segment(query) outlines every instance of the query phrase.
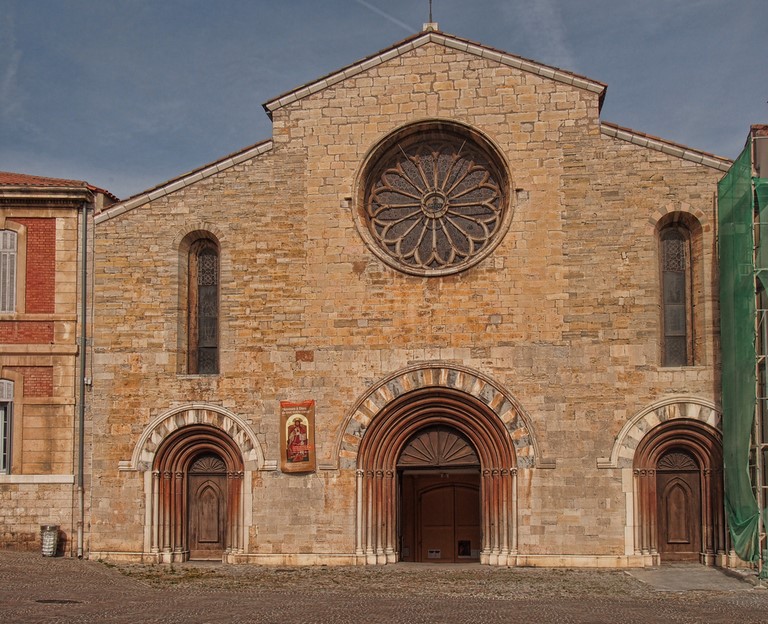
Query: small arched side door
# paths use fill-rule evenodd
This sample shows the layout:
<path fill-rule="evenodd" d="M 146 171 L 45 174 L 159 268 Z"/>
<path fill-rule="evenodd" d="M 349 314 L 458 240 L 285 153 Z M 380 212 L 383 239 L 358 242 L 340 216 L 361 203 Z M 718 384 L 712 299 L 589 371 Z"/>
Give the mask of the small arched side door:
<path fill-rule="evenodd" d="M 190 467 L 188 478 L 188 492 L 189 550 L 191 559 L 221 559 L 226 546 L 227 488 L 226 466 L 221 458 L 214 454 L 206 454 L 196 459 Z"/>
<path fill-rule="evenodd" d="M 658 461 L 656 475 L 657 504 L 659 535 L 659 551 L 664 561 L 699 561 L 702 540 L 701 531 L 701 478 L 699 466 L 691 455 L 679 450 L 673 450 L 663 455 Z"/>

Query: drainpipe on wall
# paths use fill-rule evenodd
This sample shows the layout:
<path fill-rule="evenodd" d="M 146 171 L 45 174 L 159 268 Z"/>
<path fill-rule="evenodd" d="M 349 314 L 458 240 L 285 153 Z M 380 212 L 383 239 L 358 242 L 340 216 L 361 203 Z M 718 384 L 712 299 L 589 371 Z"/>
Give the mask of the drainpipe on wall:
<path fill-rule="evenodd" d="M 82 206 L 81 243 L 81 278 L 80 301 L 81 331 L 79 349 L 80 356 L 79 377 L 78 432 L 77 499 L 78 510 L 77 527 L 77 559 L 83 559 L 84 543 L 85 500 L 84 485 L 85 409 L 87 326 L 87 243 L 88 228 L 87 224 L 88 202 L 83 201 Z"/>

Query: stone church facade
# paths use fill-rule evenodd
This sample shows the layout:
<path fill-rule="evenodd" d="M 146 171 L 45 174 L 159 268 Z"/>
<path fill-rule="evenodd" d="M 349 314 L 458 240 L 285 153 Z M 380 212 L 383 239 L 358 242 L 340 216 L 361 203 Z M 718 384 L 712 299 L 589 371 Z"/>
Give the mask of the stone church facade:
<path fill-rule="evenodd" d="M 195 557 L 264 564 L 381 564 L 399 561 L 474 562 L 503 565 L 634 566 L 684 559 L 723 564 L 728 551 L 722 511 L 714 193 L 730 161 L 604 122 L 599 117 L 605 84 L 428 29 L 399 44 L 264 104 L 273 122 L 272 138 L 101 211 L 95 218 L 93 386 L 87 415 L 92 426 L 88 549 L 92 558 L 172 562 Z"/>

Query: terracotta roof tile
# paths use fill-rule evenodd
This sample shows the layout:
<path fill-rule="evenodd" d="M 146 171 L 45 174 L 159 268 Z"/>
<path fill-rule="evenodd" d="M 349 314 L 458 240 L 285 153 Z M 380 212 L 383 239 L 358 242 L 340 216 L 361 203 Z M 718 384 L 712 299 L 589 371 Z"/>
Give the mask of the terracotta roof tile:
<path fill-rule="evenodd" d="M 83 181 L 47 177 L 17 173 L 0 171 L 0 185 L 7 186 L 28 186 L 51 187 L 88 187 L 87 183 Z"/>
<path fill-rule="evenodd" d="M 95 186 L 83 181 L 57 178 L 10 172 L 0 171 L 0 187 L 7 186 L 20 186 L 46 188 L 84 188 L 97 193 L 102 193 L 114 202 L 119 201 L 119 199 L 107 190 Z"/>

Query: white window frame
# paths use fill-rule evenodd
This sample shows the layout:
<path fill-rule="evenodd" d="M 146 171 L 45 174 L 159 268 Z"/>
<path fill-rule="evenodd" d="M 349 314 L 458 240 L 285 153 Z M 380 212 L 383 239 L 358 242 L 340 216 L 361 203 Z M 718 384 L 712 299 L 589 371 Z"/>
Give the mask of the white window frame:
<path fill-rule="evenodd" d="M 16 297 L 17 285 L 18 251 L 18 236 L 16 231 L 7 230 L 0 230 L 0 313 L 12 313 L 16 311 L 17 305 Z"/>
<path fill-rule="evenodd" d="M 7 380 L 0 380 L 0 474 L 9 474 L 11 470 L 12 457 L 11 456 L 13 431 L 13 412 L 14 382 Z"/>

